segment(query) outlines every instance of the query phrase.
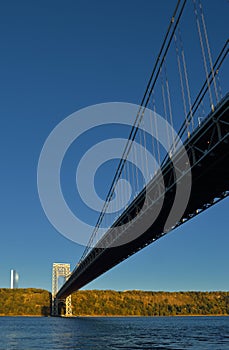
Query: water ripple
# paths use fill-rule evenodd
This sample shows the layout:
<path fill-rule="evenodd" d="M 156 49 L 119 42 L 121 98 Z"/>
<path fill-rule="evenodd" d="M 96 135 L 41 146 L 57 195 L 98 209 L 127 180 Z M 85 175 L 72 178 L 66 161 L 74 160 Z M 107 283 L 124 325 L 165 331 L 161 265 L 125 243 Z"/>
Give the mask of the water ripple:
<path fill-rule="evenodd" d="M 130 318 L 120 317 L 105 317 L 51 318 L 0 317 L 0 350 L 34 350 L 38 349 L 51 350 L 64 350 L 68 349 L 75 350 L 118 350 L 123 349 L 176 350 L 196 349 L 197 350 L 225 350 L 229 349 L 229 317 L 134 317 Z"/>

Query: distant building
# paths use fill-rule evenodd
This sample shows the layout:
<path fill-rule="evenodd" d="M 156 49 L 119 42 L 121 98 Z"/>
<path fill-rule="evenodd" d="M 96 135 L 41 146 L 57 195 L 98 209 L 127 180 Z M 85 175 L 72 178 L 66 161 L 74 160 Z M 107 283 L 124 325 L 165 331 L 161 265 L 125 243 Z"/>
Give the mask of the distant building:
<path fill-rule="evenodd" d="M 16 270 L 11 269 L 10 278 L 10 288 L 13 289 L 18 288 L 19 276 L 17 272 L 16 271 Z"/>

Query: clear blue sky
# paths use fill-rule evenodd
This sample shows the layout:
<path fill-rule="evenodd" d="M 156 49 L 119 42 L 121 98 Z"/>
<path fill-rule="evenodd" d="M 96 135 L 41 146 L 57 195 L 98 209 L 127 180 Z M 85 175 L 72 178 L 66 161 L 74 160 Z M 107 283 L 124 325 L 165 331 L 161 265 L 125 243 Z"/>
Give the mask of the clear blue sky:
<path fill-rule="evenodd" d="M 60 0 L 22 1 L 10 0 L 1 4 L 0 19 L 0 42 L 1 48 L 0 63 L 1 167 L 0 178 L 1 182 L 0 261 L 0 287 L 9 287 L 10 269 L 15 268 L 20 276 L 20 287 L 34 287 L 51 289 L 51 270 L 53 262 L 69 262 L 73 268 L 85 248 L 66 239 L 51 226 L 42 209 L 37 192 L 36 177 L 38 159 L 43 143 L 53 128 L 70 114 L 84 107 L 103 102 L 118 101 L 136 103 L 140 102 L 158 52 L 176 1 L 129 0 L 104 1 Z M 228 198 L 119 265 L 87 286 L 87 288 L 127 290 L 125 289 L 164 290 L 229 290 L 229 224 L 228 211 L 229 200 Z M 214 59 L 227 37 L 228 1 L 203 1 L 210 40 Z M 195 60 L 195 50 L 191 58 Z"/>

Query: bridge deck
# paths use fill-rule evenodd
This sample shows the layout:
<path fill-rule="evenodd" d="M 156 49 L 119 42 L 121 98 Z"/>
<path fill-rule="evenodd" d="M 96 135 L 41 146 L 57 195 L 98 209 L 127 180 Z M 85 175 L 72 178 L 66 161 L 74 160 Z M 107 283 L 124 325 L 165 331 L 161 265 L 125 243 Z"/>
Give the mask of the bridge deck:
<path fill-rule="evenodd" d="M 194 132 L 185 142 L 185 146 L 191 166 L 192 178 L 192 186 L 189 201 L 185 211 L 181 219 L 177 221 L 170 227 L 170 231 L 193 217 L 215 203 L 228 195 L 229 187 L 229 144 L 229 115 L 228 111 L 229 95 L 227 95 L 216 108 Z M 174 201 L 176 190 L 176 182 L 174 176 L 174 171 L 170 158 L 165 163 L 162 169 L 165 187 L 164 197 L 163 202 L 155 201 L 155 195 L 158 188 L 157 179 L 153 178 L 148 186 L 147 195 L 153 204 L 148 209 L 144 214 L 144 220 L 151 219 L 158 204 L 163 205 L 157 218 L 145 233 L 128 243 L 118 246 L 110 248 L 93 248 L 83 262 L 76 268 L 67 282 L 65 283 L 57 294 L 57 298 L 63 298 L 82 287 L 147 245 L 161 237 L 166 233 L 164 230 L 165 223 Z M 129 222 L 131 231 L 131 225 L 135 224 L 133 219 L 138 211 L 144 203 L 146 192 L 143 190 L 142 192 L 120 217 L 112 228 L 118 227 L 120 223 Z M 110 241 L 114 240 L 114 230 L 110 229 L 102 240 L 108 245 Z M 116 240 L 116 243 L 122 243 L 122 234 Z M 178 162 L 183 158 L 178 154 Z M 122 233 L 128 236 L 128 232 Z"/>

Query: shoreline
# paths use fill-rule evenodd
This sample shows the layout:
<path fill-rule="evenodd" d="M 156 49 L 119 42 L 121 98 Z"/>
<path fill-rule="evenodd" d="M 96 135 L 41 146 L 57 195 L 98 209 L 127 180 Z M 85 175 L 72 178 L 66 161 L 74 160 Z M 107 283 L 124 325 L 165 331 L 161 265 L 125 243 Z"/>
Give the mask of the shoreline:
<path fill-rule="evenodd" d="M 67 317 L 65 316 L 53 316 L 47 315 L 49 316 L 37 315 L 0 315 L 0 318 L 7 317 L 23 317 L 30 318 L 28 317 L 35 318 L 58 318 L 56 317 L 63 318 L 160 318 L 167 317 L 165 318 L 174 317 L 229 317 L 229 315 L 227 314 L 206 314 L 208 315 L 202 314 L 203 315 L 195 314 L 191 314 L 189 315 L 158 315 L 154 316 L 142 315 L 75 315 Z"/>

